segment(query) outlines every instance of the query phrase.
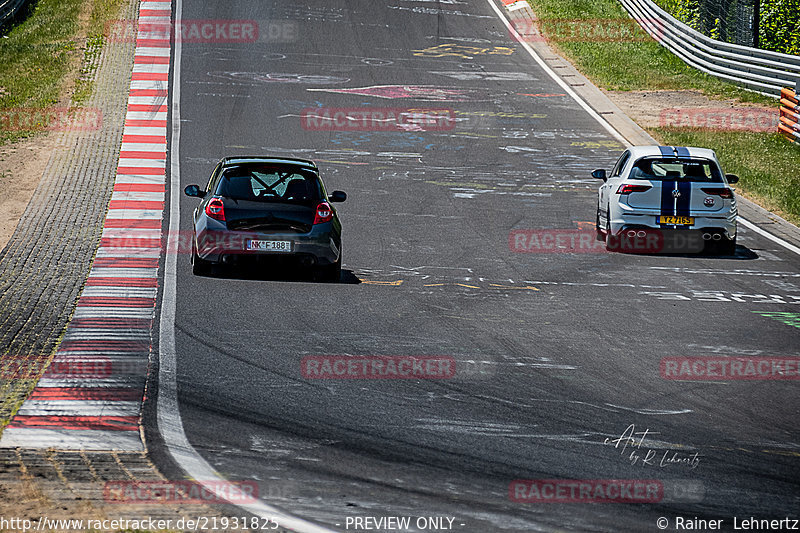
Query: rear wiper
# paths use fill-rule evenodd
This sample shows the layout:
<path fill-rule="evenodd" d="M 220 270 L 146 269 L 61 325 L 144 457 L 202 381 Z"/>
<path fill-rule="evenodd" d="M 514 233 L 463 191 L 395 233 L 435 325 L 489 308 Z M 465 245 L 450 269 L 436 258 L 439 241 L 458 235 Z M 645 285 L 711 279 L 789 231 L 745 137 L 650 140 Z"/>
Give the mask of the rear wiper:
<path fill-rule="evenodd" d="M 276 197 L 280 196 L 273 189 L 282 183 L 289 177 L 294 173 L 287 173 L 281 176 L 280 174 L 278 179 L 271 187 L 265 183 L 256 176 L 252 177 L 257 180 L 260 184 L 264 185 L 265 189 L 272 193 Z"/>

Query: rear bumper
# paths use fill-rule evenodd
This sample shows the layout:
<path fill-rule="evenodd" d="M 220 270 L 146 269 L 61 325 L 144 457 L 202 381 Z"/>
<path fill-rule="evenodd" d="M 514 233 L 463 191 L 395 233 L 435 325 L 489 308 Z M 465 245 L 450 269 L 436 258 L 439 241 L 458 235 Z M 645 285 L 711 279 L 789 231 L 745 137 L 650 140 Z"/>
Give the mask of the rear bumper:
<path fill-rule="evenodd" d="M 622 231 L 632 228 L 644 228 L 677 231 L 688 231 L 700 233 L 701 237 L 705 234 L 713 235 L 718 234 L 729 240 L 735 239 L 737 232 L 736 211 L 720 212 L 710 214 L 697 214 L 691 215 L 694 219 L 694 224 L 684 226 L 662 225 L 658 223 L 658 214 L 651 211 L 644 211 L 632 209 L 627 205 L 616 214 L 612 213 L 610 224 L 612 234 L 617 234 Z"/>
<path fill-rule="evenodd" d="M 335 263 L 340 258 L 340 245 L 334 238 L 329 224 L 321 224 L 314 227 L 311 232 L 305 234 L 291 233 L 277 233 L 261 234 L 261 233 L 212 230 L 201 231 L 196 234 L 195 241 L 198 256 L 203 260 L 214 263 L 252 259 L 253 260 L 282 262 L 283 261 L 294 261 L 307 266 L 323 266 Z M 247 244 L 249 240 L 288 241 L 292 243 L 290 252 L 247 250 Z"/>

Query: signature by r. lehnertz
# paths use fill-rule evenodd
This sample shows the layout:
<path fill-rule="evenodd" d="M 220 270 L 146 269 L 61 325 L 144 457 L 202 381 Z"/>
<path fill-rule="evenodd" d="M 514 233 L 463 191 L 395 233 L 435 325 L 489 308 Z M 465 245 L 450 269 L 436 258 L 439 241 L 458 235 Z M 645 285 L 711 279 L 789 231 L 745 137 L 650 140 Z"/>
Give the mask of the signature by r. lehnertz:
<path fill-rule="evenodd" d="M 667 467 L 667 466 L 684 465 L 693 470 L 699 466 L 700 461 L 699 452 L 690 455 L 675 451 L 667 450 L 659 457 L 657 450 L 644 446 L 647 435 L 658 435 L 658 433 L 651 432 L 649 428 L 642 431 L 636 431 L 635 424 L 630 424 L 618 438 L 605 438 L 604 444 L 613 446 L 620 451 L 621 456 L 627 455 L 631 465 Z"/>

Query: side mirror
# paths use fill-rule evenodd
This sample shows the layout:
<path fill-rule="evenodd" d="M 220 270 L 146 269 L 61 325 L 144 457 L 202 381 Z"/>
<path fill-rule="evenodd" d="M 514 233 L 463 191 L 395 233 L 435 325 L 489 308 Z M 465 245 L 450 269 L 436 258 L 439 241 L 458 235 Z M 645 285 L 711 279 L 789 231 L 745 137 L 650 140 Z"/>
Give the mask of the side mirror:
<path fill-rule="evenodd" d="M 606 170 L 604 169 L 597 169 L 592 172 L 592 177 L 596 179 L 599 179 L 606 180 L 607 178 Z"/>
<path fill-rule="evenodd" d="M 738 182 L 739 181 L 739 177 L 737 175 L 733 174 L 726 174 L 726 180 L 727 180 L 729 184 L 734 184 Z"/>
<path fill-rule="evenodd" d="M 329 197 L 329 201 L 332 202 L 343 202 L 347 199 L 347 195 L 345 192 L 341 191 L 333 191 Z"/>
<path fill-rule="evenodd" d="M 185 187 L 184 192 L 187 196 L 201 198 L 205 197 L 206 193 L 200 189 L 198 185 L 191 184 Z"/>

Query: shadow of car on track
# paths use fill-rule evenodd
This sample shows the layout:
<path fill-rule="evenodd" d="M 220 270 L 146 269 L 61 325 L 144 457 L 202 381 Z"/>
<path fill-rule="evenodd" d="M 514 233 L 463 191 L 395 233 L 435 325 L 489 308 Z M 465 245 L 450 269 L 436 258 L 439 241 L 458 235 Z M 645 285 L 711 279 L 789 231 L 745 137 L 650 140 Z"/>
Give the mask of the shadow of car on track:
<path fill-rule="evenodd" d="M 272 281 L 283 282 L 309 282 L 329 284 L 360 284 L 361 280 L 354 274 L 352 270 L 342 269 L 339 279 L 334 281 L 325 279 L 312 269 L 287 265 L 266 265 L 255 263 L 252 264 L 232 265 L 213 265 L 207 274 L 198 276 L 199 277 L 238 280 Z"/>
<path fill-rule="evenodd" d="M 656 253 L 628 251 L 613 252 L 627 255 L 655 256 L 662 257 L 678 257 L 694 259 L 698 258 L 707 259 L 736 260 L 754 260 L 760 257 L 757 252 L 737 243 L 735 252 L 732 254 L 719 253 L 714 251 L 705 251 L 697 253 L 654 252 Z"/>

